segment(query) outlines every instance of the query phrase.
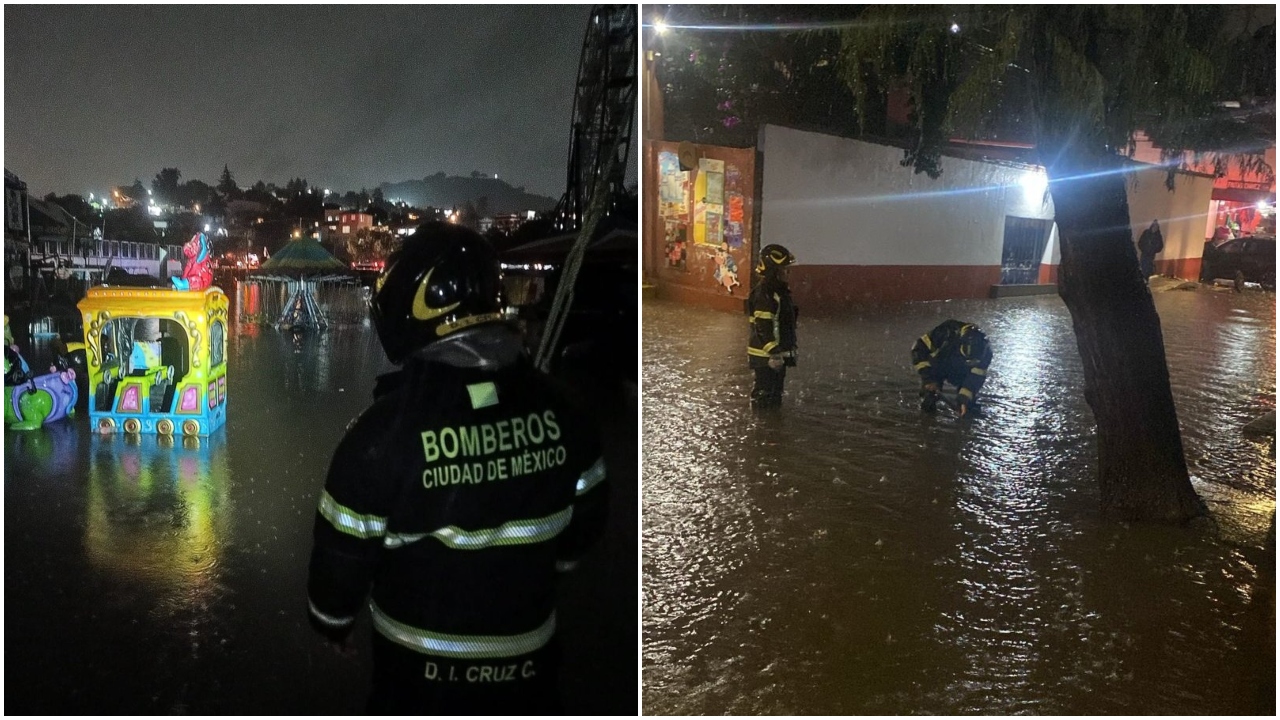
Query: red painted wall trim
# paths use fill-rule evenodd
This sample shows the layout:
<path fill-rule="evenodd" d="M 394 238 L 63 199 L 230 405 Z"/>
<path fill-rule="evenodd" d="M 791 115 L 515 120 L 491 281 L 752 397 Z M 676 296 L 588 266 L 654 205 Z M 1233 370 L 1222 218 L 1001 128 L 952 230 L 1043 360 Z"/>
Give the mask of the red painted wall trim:
<path fill-rule="evenodd" d="M 703 306 L 718 310 L 735 313 L 744 313 L 744 305 L 745 297 L 732 296 L 725 294 L 715 294 L 683 285 L 663 282 L 656 285 L 656 297 L 662 300 L 677 302 L 683 304 Z"/>
<path fill-rule="evenodd" d="M 1202 258 L 1179 258 L 1175 259 L 1157 259 L 1155 265 L 1157 274 L 1166 275 L 1185 280 L 1198 281 L 1201 269 Z"/>
<path fill-rule="evenodd" d="M 806 314 L 819 314 L 859 306 L 900 302 L 967 298 L 982 299 L 990 297 L 991 286 L 999 284 L 1001 272 L 999 266 L 876 266 L 832 265 L 812 266 L 796 265 L 791 270 L 790 283 L 795 303 L 804 308 Z M 703 306 L 734 313 L 743 313 L 743 297 L 724 295 L 670 282 L 659 282 L 656 294 L 661 299 Z M 1201 258 L 1157 260 L 1157 273 L 1187 280 L 1198 280 Z M 1043 284 L 1057 283 L 1059 266 L 1042 263 L 1038 279 Z"/>
<path fill-rule="evenodd" d="M 1173 259 L 1156 259 L 1155 268 L 1157 274 L 1190 281 L 1198 281 L 1201 269 L 1202 258 L 1177 258 Z M 1042 264 L 1040 270 L 1040 283 L 1057 283 L 1059 265 Z"/>

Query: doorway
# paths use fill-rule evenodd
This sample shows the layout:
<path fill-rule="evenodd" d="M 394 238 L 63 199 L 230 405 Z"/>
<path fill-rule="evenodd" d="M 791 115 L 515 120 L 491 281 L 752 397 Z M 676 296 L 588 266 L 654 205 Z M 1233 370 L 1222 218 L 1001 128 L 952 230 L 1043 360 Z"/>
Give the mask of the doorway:
<path fill-rule="evenodd" d="M 1001 285 L 1034 284 L 1038 282 L 1039 268 L 1053 225 L 1053 220 L 1006 216 L 1005 220 L 1001 270 Z"/>

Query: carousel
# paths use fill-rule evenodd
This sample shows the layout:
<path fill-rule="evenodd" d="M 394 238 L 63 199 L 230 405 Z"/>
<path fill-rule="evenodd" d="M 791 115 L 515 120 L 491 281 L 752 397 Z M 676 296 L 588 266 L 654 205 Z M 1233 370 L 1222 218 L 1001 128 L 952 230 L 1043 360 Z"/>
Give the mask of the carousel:
<path fill-rule="evenodd" d="M 364 315 L 357 275 L 312 238 L 299 238 L 290 242 L 244 280 L 236 294 L 237 316 L 243 322 L 271 325 L 284 329 L 303 330 L 311 329 L 322 330 L 333 324 L 345 324 Z"/>

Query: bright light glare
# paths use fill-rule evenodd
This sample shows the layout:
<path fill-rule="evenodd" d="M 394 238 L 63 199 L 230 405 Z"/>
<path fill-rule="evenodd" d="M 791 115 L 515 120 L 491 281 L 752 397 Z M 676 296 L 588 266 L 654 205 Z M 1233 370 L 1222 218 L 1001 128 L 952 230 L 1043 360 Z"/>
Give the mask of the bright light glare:
<path fill-rule="evenodd" d="M 960 32 L 960 27 L 957 23 L 953 22 L 950 26 L 950 31 L 954 34 Z"/>
<path fill-rule="evenodd" d="M 656 32 L 660 35 L 666 32 L 668 27 L 664 20 L 659 19 L 654 21 L 653 26 Z"/>
<path fill-rule="evenodd" d="M 1021 177 L 1020 182 L 1028 199 L 1036 199 L 1042 196 L 1047 188 L 1048 182 L 1047 175 L 1039 171 L 1027 171 Z"/>

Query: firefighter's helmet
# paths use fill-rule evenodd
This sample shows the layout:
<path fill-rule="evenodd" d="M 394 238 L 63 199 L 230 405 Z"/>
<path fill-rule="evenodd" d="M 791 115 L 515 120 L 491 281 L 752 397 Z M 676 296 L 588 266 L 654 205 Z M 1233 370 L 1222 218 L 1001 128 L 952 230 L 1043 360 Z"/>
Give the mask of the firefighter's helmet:
<path fill-rule="evenodd" d="M 385 268 L 378 278 L 371 301 L 371 315 L 386 355 L 394 363 L 401 363 L 409 353 L 458 330 L 483 323 L 503 320 L 501 267 L 497 253 L 488 241 L 474 231 L 452 224 L 433 222 L 420 225 L 387 260 Z"/>
<path fill-rule="evenodd" d="M 795 257 L 787 248 L 778 244 L 768 244 L 761 250 L 760 257 L 755 267 L 755 273 L 762 275 L 770 274 L 781 268 L 789 266 L 795 262 Z"/>

